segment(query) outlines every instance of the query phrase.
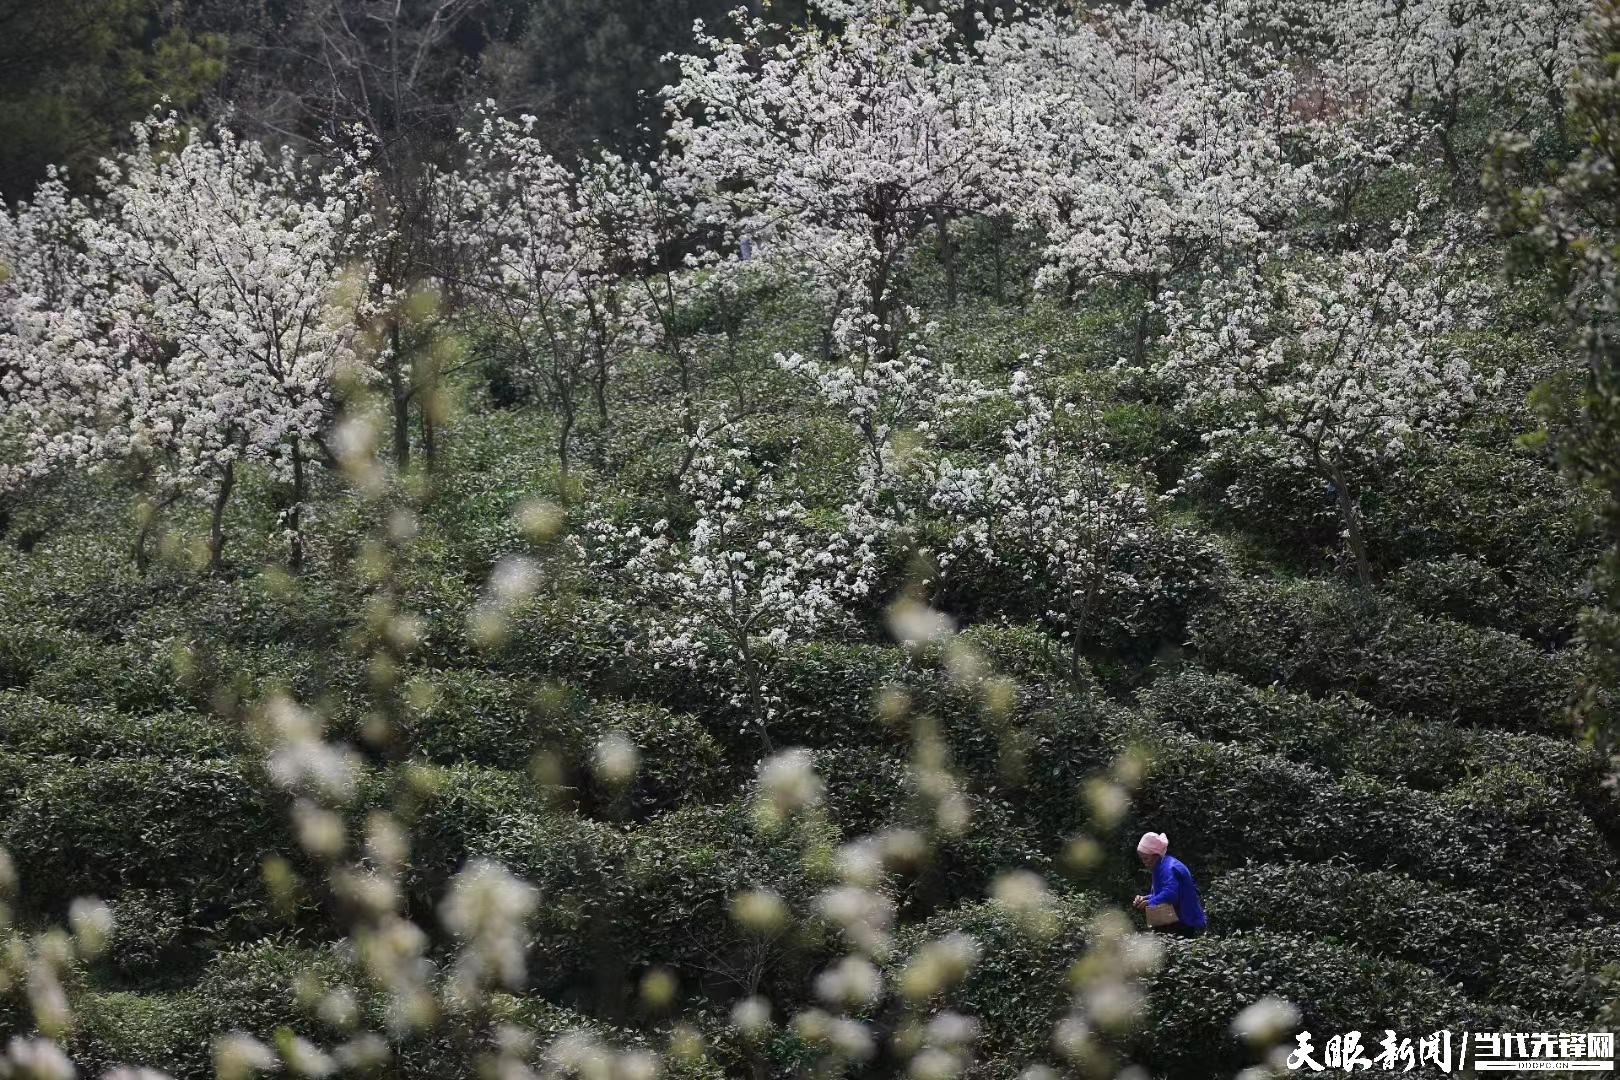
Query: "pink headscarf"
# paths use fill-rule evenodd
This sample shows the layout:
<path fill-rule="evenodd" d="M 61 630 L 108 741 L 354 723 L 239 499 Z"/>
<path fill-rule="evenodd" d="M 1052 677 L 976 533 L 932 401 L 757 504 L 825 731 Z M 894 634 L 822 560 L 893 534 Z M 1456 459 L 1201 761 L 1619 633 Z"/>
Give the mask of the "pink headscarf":
<path fill-rule="evenodd" d="M 1168 839 L 1166 834 L 1160 833 L 1146 832 L 1140 839 L 1136 849 L 1139 853 L 1163 855 L 1168 851 Z"/>

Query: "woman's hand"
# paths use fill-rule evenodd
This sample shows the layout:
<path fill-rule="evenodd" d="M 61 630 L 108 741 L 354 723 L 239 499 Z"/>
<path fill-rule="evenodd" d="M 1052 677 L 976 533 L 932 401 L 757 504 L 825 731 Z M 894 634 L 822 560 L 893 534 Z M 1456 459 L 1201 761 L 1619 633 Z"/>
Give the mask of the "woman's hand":
<path fill-rule="evenodd" d="M 1146 897 L 1142 895 L 1138 895 L 1133 898 L 1132 903 L 1133 908 L 1140 910 L 1144 910 L 1146 906 Z"/>

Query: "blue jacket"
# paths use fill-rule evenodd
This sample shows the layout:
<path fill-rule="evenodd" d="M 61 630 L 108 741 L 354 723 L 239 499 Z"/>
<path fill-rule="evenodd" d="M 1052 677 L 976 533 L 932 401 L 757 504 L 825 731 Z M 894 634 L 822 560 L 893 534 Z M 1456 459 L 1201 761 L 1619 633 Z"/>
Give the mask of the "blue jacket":
<path fill-rule="evenodd" d="M 1153 891 L 1147 897 L 1147 904 L 1152 905 L 1168 902 L 1173 904 L 1180 921 L 1190 928 L 1201 929 L 1205 927 L 1207 919 L 1199 897 L 1197 886 L 1189 869 L 1181 861 L 1166 853 L 1159 861 L 1153 871 Z"/>

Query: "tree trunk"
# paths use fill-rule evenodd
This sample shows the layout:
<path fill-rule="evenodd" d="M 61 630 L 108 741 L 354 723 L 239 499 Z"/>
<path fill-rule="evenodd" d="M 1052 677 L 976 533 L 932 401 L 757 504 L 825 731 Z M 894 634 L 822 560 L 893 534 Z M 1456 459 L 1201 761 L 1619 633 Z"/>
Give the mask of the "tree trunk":
<path fill-rule="evenodd" d="M 594 400 L 597 410 L 600 423 L 605 432 L 608 424 L 609 415 L 606 391 L 609 378 L 609 364 L 605 356 L 599 356 L 596 362 L 592 388 Z"/>
<path fill-rule="evenodd" d="M 758 660 L 754 657 L 745 632 L 740 639 L 740 652 L 744 668 L 744 676 L 747 686 L 751 710 L 761 738 L 763 754 L 770 755 L 775 751 L 766 720 L 763 696 L 763 677 Z"/>
<path fill-rule="evenodd" d="M 148 543 L 161 513 L 174 503 L 180 497 L 177 490 L 156 503 L 144 503 L 145 517 L 140 523 L 132 549 L 132 558 L 138 573 L 144 576 L 150 567 L 150 554 L 148 550 Z"/>
<path fill-rule="evenodd" d="M 295 573 L 300 572 L 304 565 L 304 543 L 301 529 L 302 521 L 301 513 L 306 494 L 306 482 L 303 457 L 300 440 L 295 439 L 292 449 L 293 481 L 294 485 L 292 503 L 287 512 L 287 522 L 291 536 L 288 563 L 289 569 Z"/>
<path fill-rule="evenodd" d="M 993 282 L 993 298 L 998 303 L 1005 303 L 1004 239 L 1002 222 L 999 217 L 992 222 Z"/>
<path fill-rule="evenodd" d="M 147 546 L 151 531 L 155 523 L 156 518 L 154 513 L 153 517 L 142 523 L 139 528 L 132 549 L 132 560 L 139 576 L 144 577 L 150 568 L 150 557 Z"/>
<path fill-rule="evenodd" d="M 570 450 L 571 436 L 575 421 L 574 414 L 570 411 L 560 416 L 560 427 L 557 446 L 560 474 L 566 479 L 570 472 Z"/>
<path fill-rule="evenodd" d="M 1339 513 L 1344 526 L 1359 585 L 1364 590 L 1370 592 L 1373 586 L 1373 577 L 1364 537 L 1359 509 L 1349 490 L 1341 470 L 1336 465 L 1329 468 L 1329 477 L 1334 486 Z"/>
<path fill-rule="evenodd" d="M 226 463 L 219 488 L 216 493 L 212 507 L 209 548 L 210 560 L 209 564 L 211 572 L 219 573 L 224 569 L 223 554 L 224 537 L 223 532 L 223 518 L 234 484 L 234 470 L 235 462 L 233 458 Z"/>
<path fill-rule="evenodd" d="M 1449 179 L 1455 183 L 1461 173 L 1460 156 L 1455 148 L 1454 132 L 1460 113 L 1460 104 L 1457 93 L 1453 93 L 1448 102 L 1439 127 L 1438 136 Z"/>
<path fill-rule="evenodd" d="M 436 421 L 434 415 L 436 397 L 431 394 L 421 402 L 422 446 L 427 467 L 430 472 L 434 470 L 438 461 Z"/>
<path fill-rule="evenodd" d="M 1144 295 L 1136 326 L 1134 352 L 1134 361 L 1137 368 L 1144 365 L 1150 336 L 1152 311 L 1160 289 L 1160 277 L 1158 273 L 1151 273 L 1144 284 Z"/>
<path fill-rule="evenodd" d="M 945 275 L 946 296 L 945 301 L 948 310 L 955 310 L 958 300 L 957 262 L 954 241 L 950 233 L 948 216 L 942 211 L 935 211 L 941 260 Z"/>
<path fill-rule="evenodd" d="M 1071 638 L 1069 655 L 1070 680 L 1077 689 L 1083 688 L 1085 684 L 1082 678 L 1082 665 L 1083 661 L 1081 637 L 1077 629 L 1071 629 Z"/>
<path fill-rule="evenodd" d="M 411 454 L 409 420 L 410 391 L 403 374 L 403 342 L 397 318 L 390 325 L 391 358 L 388 368 L 388 377 L 392 399 L 394 455 L 397 467 L 401 473 L 409 468 Z"/>

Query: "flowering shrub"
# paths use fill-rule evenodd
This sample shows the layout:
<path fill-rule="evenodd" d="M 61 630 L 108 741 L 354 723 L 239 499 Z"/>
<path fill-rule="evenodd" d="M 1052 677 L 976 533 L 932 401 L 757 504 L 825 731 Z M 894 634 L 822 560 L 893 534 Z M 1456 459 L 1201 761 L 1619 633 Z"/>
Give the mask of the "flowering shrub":
<path fill-rule="evenodd" d="M 1099 447 L 1089 444 L 1078 453 L 1059 444 L 1053 405 L 1040 396 L 1028 372 L 1014 375 L 1012 393 L 1020 416 L 1002 435 L 1006 453 L 983 468 L 955 466 L 948 458 L 939 465 L 932 502 L 959 527 L 939 561 L 946 570 L 965 553 L 1002 570 L 1041 599 L 1041 615 L 1053 633 L 1068 641 L 1072 676 L 1078 679 L 1083 645 L 1114 633 L 1130 634 L 1139 627 L 1144 612 L 1181 587 L 1178 577 L 1193 577 L 1186 564 L 1192 562 L 1175 536 L 1160 537 L 1148 496 L 1140 487 L 1115 479 L 1098 459 Z"/>
<path fill-rule="evenodd" d="M 632 647 L 645 647 L 668 663 L 725 677 L 733 687 L 729 705 L 746 709 L 745 725 L 757 728 L 766 746 L 770 746 L 769 727 L 781 704 L 770 677 L 773 656 L 791 642 L 811 637 L 842 615 L 844 604 L 868 592 L 874 553 L 869 536 L 816 533 L 800 524 L 806 508 L 780 494 L 780 483 L 768 473 L 748 471 L 743 450 L 706 440 L 699 448 L 682 489 L 697 516 L 685 540 L 673 536 L 669 521 L 660 521 L 647 531 L 633 526 L 621 534 L 610 521 L 598 520 L 592 530 L 601 565 L 656 602 L 655 610 L 635 609 L 646 636 Z"/>

